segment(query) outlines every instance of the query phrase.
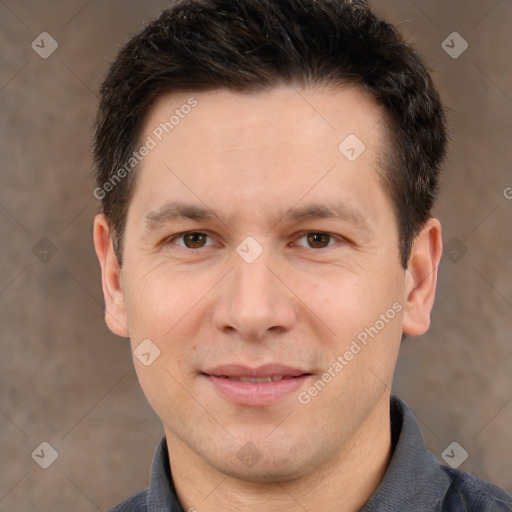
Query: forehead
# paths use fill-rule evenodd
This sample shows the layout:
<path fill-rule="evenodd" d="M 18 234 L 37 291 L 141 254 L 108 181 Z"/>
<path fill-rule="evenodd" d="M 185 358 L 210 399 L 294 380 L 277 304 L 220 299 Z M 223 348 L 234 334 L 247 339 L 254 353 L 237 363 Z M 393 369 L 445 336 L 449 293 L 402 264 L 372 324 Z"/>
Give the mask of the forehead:
<path fill-rule="evenodd" d="M 276 133 L 281 136 L 286 135 L 290 143 L 306 147 L 338 149 L 338 138 L 351 133 L 357 135 L 370 147 L 374 138 L 379 136 L 378 126 L 383 115 L 383 110 L 370 95 L 358 87 L 348 85 L 331 88 L 319 86 L 311 90 L 289 85 L 280 85 L 268 90 L 253 92 L 237 92 L 224 89 L 219 89 L 203 92 L 173 94 L 159 98 L 150 109 L 143 126 L 142 135 L 152 134 L 158 143 L 172 135 L 175 151 L 193 148 L 200 142 L 203 148 L 213 151 L 232 149 L 245 150 L 244 144 L 255 144 L 259 142 L 281 144 L 284 140 L 275 137 Z M 235 142 L 235 146 L 230 147 L 225 142 Z M 287 127 L 287 133 L 282 133 L 282 127 Z"/>
<path fill-rule="evenodd" d="M 240 93 L 221 89 L 207 92 L 183 93 L 160 98 L 153 106 L 145 122 L 140 138 L 140 144 L 150 143 L 152 148 L 140 164 L 135 199 L 143 209 L 155 209 L 170 201 L 186 197 L 196 203 L 226 210 L 226 214 L 235 217 L 243 210 L 250 210 L 254 216 L 263 210 L 288 208 L 305 198 L 317 202 L 343 199 L 352 207 L 365 196 L 383 192 L 378 176 L 379 168 L 378 156 L 383 142 L 382 109 L 366 93 L 354 87 L 305 89 L 284 85 L 256 93 Z M 371 210 L 371 200 L 366 206 Z"/>

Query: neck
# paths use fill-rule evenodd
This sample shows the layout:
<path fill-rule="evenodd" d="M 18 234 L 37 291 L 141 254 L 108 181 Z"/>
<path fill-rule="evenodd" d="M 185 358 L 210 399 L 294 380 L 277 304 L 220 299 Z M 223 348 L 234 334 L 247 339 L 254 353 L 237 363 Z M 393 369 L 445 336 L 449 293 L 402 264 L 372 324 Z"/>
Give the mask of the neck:
<path fill-rule="evenodd" d="M 285 510 L 292 512 L 357 512 L 362 508 L 381 482 L 387 468 L 391 454 L 391 439 L 389 401 L 388 397 L 375 407 L 374 411 L 346 445 L 334 453 L 332 458 L 320 467 L 294 480 L 283 482 L 264 483 L 241 480 L 220 472 L 208 464 L 173 434 L 170 429 L 165 428 L 174 485 L 179 500 L 185 511 L 215 512 L 219 510 L 232 511 L 244 510 L 248 512 L 269 512 Z"/>

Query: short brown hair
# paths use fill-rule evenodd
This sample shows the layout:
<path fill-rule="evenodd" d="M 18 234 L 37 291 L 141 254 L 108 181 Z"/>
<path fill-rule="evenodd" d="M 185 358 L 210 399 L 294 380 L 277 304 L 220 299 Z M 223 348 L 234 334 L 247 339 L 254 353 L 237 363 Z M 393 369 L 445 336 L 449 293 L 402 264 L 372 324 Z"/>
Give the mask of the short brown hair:
<path fill-rule="evenodd" d="M 397 220 L 401 263 L 406 268 L 413 240 L 429 217 L 438 191 L 440 167 L 446 153 L 447 139 L 445 113 L 428 71 L 422 60 L 397 32 L 393 26 L 378 18 L 362 0 L 180 0 L 125 45 L 120 51 L 101 88 L 101 97 L 95 125 L 94 149 L 97 189 L 101 191 L 101 207 L 110 224 L 117 257 L 121 264 L 124 232 L 128 207 L 135 185 L 135 172 L 128 173 L 106 192 L 103 188 L 128 161 L 135 150 L 143 123 L 156 99 L 162 95 L 186 91 L 203 91 L 221 88 L 247 92 L 270 88 L 278 84 L 323 85 L 333 86 L 355 84 L 367 91 L 383 108 L 390 145 L 382 160 L 386 164 L 381 174 L 384 186 L 393 203 Z"/>

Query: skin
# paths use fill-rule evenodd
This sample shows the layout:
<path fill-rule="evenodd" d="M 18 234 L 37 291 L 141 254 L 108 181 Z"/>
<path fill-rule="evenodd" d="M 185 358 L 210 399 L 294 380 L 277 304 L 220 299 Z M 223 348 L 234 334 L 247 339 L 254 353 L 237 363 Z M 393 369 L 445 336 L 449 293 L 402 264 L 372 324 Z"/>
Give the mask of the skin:
<path fill-rule="evenodd" d="M 108 221 L 100 214 L 95 219 L 94 240 L 102 271 L 107 323 L 116 334 L 131 338 L 132 350 L 149 337 L 162 353 L 149 367 L 133 359 L 144 394 L 164 424 L 174 483 L 184 510 L 193 507 L 199 511 L 359 511 L 381 481 L 391 454 L 389 415 L 390 386 L 403 332 L 414 337 L 428 330 L 442 248 L 440 222 L 430 218 L 414 242 L 406 271 L 400 265 L 396 222 L 391 202 L 380 183 L 378 151 L 386 141 L 381 122 L 382 109 L 358 88 L 304 89 L 280 86 L 264 92 L 241 94 L 224 90 L 168 96 L 157 101 L 145 122 L 141 142 L 193 95 L 199 105 L 144 158 L 128 214 L 122 269 L 113 252 Z M 272 361 L 303 369 L 312 374 L 300 389 L 265 407 L 237 405 L 216 390 L 200 372 L 215 365 L 231 363 L 255 367 Z M 307 404 L 300 403 L 296 394 L 307 389 L 350 348 L 351 342 L 397 302 L 403 309 Z M 211 220 L 173 219 L 160 215 L 149 230 L 147 216 L 173 200 L 218 211 Z M 364 226 L 351 215 L 340 218 L 310 218 L 294 221 L 288 211 L 314 203 L 327 204 L 338 201 L 365 219 Z M 351 163 L 337 148 L 351 132 L 364 142 L 366 150 Z M 254 238 L 264 251 L 253 263 L 246 263 L 235 250 L 248 235 Z M 260 458 L 254 465 L 244 463 L 236 455 L 246 445 Z M 198 248 L 179 235 L 186 231 L 205 233 L 207 237 L 192 238 Z M 312 239 L 306 233 L 333 234 Z"/>

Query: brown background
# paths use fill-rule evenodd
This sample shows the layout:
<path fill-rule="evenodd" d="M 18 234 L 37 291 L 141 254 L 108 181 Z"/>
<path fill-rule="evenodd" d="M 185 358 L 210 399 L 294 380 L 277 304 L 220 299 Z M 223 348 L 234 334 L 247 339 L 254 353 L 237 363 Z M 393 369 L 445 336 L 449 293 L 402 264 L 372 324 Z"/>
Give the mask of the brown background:
<path fill-rule="evenodd" d="M 1 177 L 0 200 L 0 338 L 0 510 L 21 512 L 48 511 L 92 512 L 105 509 L 147 485 L 152 453 L 163 429 L 139 389 L 127 341 L 110 334 L 103 321 L 99 273 L 91 240 L 91 226 L 97 203 L 92 195 L 90 136 L 97 88 L 119 45 L 169 3 L 156 0 L 71 0 L 63 1 L 5 0 L 0 3 L 0 133 Z M 443 257 L 437 301 L 429 334 L 405 342 L 396 374 L 395 392 L 405 399 L 417 414 L 429 447 L 438 457 L 453 440 L 461 444 L 470 455 L 461 467 L 512 491 L 512 383 L 512 229 L 512 200 L 507 200 L 503 191 L 512 186 L 511 157 L 512 72 L 511 55 L 512 3 L 508 0 L 451 1 L 387 0 L 374 2 L 374 9 L 399 26 L 427 59 L 450 113 L 453 141 L 444 177 L 444 188 L 436 212 L 444 224 L 444 240 L 451 252 Z M 60 453 L 55 463 L 44 471 L 31 458 L 32 451 L 45 440 Z M 30 45 L 44 30 L 57 40 L 59 47 L 48 59 L 42 59 Z M 470 44 L 466 52 L 453 60 L 440 45 L 455 30 Z"/>

